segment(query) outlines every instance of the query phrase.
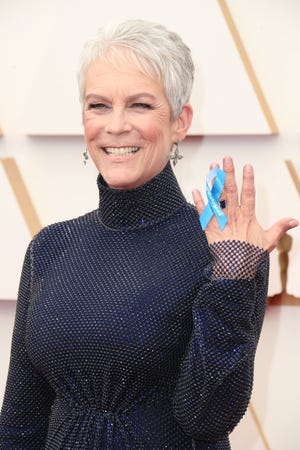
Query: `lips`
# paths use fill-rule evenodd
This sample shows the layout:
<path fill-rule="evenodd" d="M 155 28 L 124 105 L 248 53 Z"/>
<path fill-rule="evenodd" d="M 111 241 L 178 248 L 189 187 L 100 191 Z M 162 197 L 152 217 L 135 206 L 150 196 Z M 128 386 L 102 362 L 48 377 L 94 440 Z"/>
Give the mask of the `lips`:
<path fill-rule="evenodd" d="M 133 154 L 139 151 L 140 149 L 140 147 L 101 147 L 101 148 L 106 154 L 111 155 L 115 155 L 120 156 Z"/>

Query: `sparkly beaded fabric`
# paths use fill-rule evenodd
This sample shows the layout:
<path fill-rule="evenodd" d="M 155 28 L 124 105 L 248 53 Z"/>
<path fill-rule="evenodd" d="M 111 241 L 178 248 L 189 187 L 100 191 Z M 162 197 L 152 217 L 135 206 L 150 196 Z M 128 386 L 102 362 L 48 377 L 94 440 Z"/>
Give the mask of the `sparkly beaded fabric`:
<path fill-rule="evenodd" d="M 162 172 L 148 183 L 132 191 L 119 191 L 108 188 L 99 176 L 100 204 L 98 209 L 79 218 L 45 227 L 30 243 L 25 259 L 20 287 L 7 387 L 0 421 L 0 449 L 5 450 L 100 450 L 104 449 L 119 450 L 226 450 L 230 448 L 228 435 L 244 414 L 251 394 L 254 356 L 263 318 L 267 286 L 268 260 L 263 256 L 253 279 L 222 279 L 212 276 L 212 258 L 195 209 L 185 201 L 169 163 Z"/>

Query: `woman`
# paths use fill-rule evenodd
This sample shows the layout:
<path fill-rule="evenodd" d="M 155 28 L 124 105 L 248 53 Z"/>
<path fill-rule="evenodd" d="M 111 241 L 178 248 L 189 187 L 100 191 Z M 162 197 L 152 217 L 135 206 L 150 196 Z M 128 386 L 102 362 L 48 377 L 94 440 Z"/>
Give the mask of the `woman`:
<path fill-rule="evenodd" d="M 177 35 L 156 24 L 140 21 L 126 21 L 112 31 L 102 30 L 98 38 L 85 46 L 79 76 L 79 83 L 83 107 L 83 123 L 88 153 L 99 171 L 98 184 L 100 195 L 99 208 L 79 218 L 46 227 L 33 239 L 26 254 L 20 288 L 8 381 L 1 419 L 0 449 L 152 449 L 230 449 L 228 435 L 245 412 L 251 393 L 254 357 L 262 323 L 267 290 L 268 254 L 285 231 L 297 225 L 294 219 L 282 219 L 266 232 L 262 230 L 255 218 L 253 170 L 248 164 L 244 169 L 240 205 L 231 157 L 224 157 L 223 168 L 226 178 L 222 196 L 228 223 L 222 232 L 214 216 L 202 232 L 198 216 L 205 209 L 200 191 L 194 191 L 195 208 L 188 204 L 183 196 L 170 166 L 170 150 L 184 139 L 192 119 L 192 107 L 188 104 L 193 78 L 193 65 L 189 50 Z"/>

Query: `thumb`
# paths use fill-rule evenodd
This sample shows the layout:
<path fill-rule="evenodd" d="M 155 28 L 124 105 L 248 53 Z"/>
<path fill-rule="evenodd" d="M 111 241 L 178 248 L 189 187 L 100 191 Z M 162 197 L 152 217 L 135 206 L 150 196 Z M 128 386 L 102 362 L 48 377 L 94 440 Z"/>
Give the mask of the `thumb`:
<path fill-rule="evenodd" d="M 290 229 L 295 227 L 299 224 L 297 220 L 292 218 L 283 218 L 273 224 L 267 231 L 266 233 L 267 241 L 267 247 L 266 249 L 270 252 L 276 247 L 279 241 L 284 234 Z"/>

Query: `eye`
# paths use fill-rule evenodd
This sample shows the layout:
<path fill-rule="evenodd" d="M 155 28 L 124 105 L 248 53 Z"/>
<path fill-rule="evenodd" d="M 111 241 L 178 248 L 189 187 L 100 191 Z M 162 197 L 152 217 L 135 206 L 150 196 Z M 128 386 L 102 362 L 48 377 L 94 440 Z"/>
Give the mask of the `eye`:
<path fill-rule="evenodd" d="M 136 102 L 131 105 L 131 107 L 139 109 L 152 109 L 152 105 L 148 104 L 149 103 Z"/>
<path fill-rule="evenodd" d="M 88 109 L 97 110 L 104 110 L 109 108 L 109 106 L 103 103 L 92 103 L 88 105 Z"/>

